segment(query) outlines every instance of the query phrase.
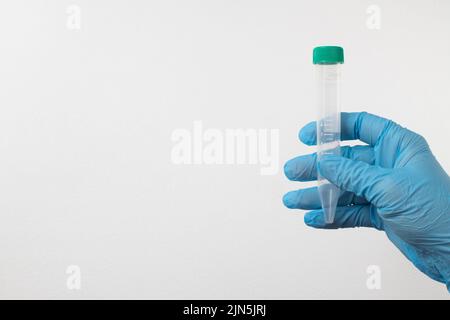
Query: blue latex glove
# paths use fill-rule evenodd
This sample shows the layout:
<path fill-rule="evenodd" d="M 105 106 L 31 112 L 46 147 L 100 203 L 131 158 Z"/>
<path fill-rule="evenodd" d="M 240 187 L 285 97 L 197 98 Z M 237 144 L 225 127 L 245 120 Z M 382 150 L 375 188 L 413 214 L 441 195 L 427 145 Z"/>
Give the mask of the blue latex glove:
<path fill-rule="evenodd" d="M 322 175 L 342 190 L 337 209 L 334 223 L 329 225 L 325 224 L 317 187 L 288 192 L 282 200 L 288 208 L 311 210 L 304 217 L 305 223 L 310 227 L 332 229 L 354 227 L 371 227 L 385 231 L 388 237 L 416 267 L 433 279 L 445 283 L 450 293 L 450 178 L 434 157 L 425 139 L 421 136 L 389 120 L 364 112 L 360 113 L 342 113 L 341 140 L 361 140 L 369 145 L 342 148 L 341 156 L 328 156 L 317 164 L 315 154 L 296 157 L 285 164 L 285 174 L 290 180 L 301 181 L 317 180 L 317 165 Z M 316 124 L 312 121 L 301 130 L 299 136 L 301 141 L 308 145 L 316 145 Z"/>

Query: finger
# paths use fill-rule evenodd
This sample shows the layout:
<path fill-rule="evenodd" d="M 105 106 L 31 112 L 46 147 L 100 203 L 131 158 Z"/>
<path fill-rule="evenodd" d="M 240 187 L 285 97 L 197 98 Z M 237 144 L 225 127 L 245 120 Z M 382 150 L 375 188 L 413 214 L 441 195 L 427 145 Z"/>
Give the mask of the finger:
<path fill-rule="evenodd" d="M 329 224 L 325 223 L 323 210 L 317 210 L 308 212 L 304 218 L 305 224 L 311 227 L 325 229 L 353 228 L 354 227 L 371 227 L 379 229 L 382 229 L 382 223 L 376 212 L 376 210 L 373 206 L 365 205 L 353 205 L 355 206 L 337 207 L 333 223 Z"/>
<path fill-rule="evenodd" d="M 372 146 L 374 146 L 378 141 L 391 126 L 397 126 L 395 123 L 389 120 L 366 112 L 354 113 L 343 113 L 341 115 L 341 140 L 356 140 L 358 139 Z M 299 139 L 307 145 L 315 145 L 317 139 L 316 122 L 310 122 L 301 129 L 299 133 Z"/>
<path fill-rule="evenodd" d="M 387 205 L 383 200 L 383 196 L 386 192 L 386 185 L 385 181 L 389 181 L 389 177 L 392 173 L 392 169 L 383 168 L 378 166 L 371 165 L 361 161 L 357 161 L 338 156 L 333 156 L 329 155 L 321 159 L 318 165 L 318 168 L 322 176 L 343 190 L 351 192 L 363 197 L 378 207 L 383 207 Z"/>
<path fill-rule="evenodd" d="M 283 200 L 284 205 L 288 208 L 293 209 L 313 210 L 322 208 L 321 202 L 317 186 L 312 188 L 307 188 L 288 192 L 284 195 Z M 346 206 L 352 204 L 368 204 L 367 200 L 352 193 L 348 192 L 342 192 L 338 201 L 338 206 Z"/>
<path fill-rule="evenodd" d="M 294 158 L 285 163 L 284 170 L 285 174 L 288 179 L 295 181 L 310 181 L 317 180 L 317 157 L 316 153 L 312 153 L 314 154 L 305 155 Z M 341 148 L 341 153 L 343 157 L 366 162 L 373 165 L 375 157 L 373 148 L 369 146 L 358 146 L 350 147 L 346 146 Z"/>

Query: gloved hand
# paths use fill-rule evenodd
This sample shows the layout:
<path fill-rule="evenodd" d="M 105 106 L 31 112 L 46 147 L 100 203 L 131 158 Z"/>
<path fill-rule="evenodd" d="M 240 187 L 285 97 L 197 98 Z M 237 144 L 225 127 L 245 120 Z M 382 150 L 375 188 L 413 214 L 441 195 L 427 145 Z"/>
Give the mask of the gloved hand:
<path fill-rule="evenodd" d="M 385 231 L 388 237 L 407 258 L 419 269 L 433 279 L 445 283 L 450 293 L 450 178 L 434 157 L 427 143 L 423 137 L 389 120 L 364 112 L 361 113 L 341 113 L 341 140 L 360 139 L 368 145 L 341 148 L 342 157 L 336 156 L 327 156 L 317 164 L 315 154 L 296 157 L 285 164 L 285 174 L 292 181 L 311 181 L 317 179 L 317 166 L 324 177 L 342 189 L 334 222 L 330 225 L 325 224 L 317 187 L 289 192 L 283 198 L 284 204 L 289 208 L 312 210 L 305 215 L 304 221 L 310 227 L 332 229 L 354 227 L 371 227 Z M 316 124 L 312 121 L 301 130 L 299 136 L 301 141 L 308 145 L 316 145 Z"/>

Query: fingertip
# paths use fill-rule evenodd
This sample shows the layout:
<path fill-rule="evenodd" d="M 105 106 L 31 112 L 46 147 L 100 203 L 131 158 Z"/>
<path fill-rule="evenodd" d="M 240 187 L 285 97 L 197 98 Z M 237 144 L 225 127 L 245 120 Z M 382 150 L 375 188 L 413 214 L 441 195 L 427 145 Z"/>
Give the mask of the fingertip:
<path fill-rule="evenodd" d="M 307 226 L 311 226 L 312 222 L 313 218 L 312 220 L 312 216 L 311 212 L 309 212 L 305 214 L 304 217 L 304 222 Z"/>
<path fill-rule="evenodd" d="M 317 156 L 314 152 L 313 154 L 298 156 L 294 158 L 287 161 L 284 166 L 283 170 L 285 175 L 289 180 L 294 181 L 311 181 L 317 179 L 317 173 L 316 164 Z"/>
<path fill-rule="evenodd" d="M 283 202 L 284 206 L 290 209 L 293 209 L 295 205 L 295 203 L 293 197 L 293 191 L 286 193 L 283 197 Z"/>
<path fill-rule="evenodd" d="M 305 214 L 304 218 L 304 222 L 307 226 L 315 228 L 322 228 L 323 226 L 323 214 L 322 210 L 313 210 L 315 211 L 311 211 Z"/>
<path fill-rule="evenodd" d="M 302 128 L 299 132 L 298 136 L 300 141 L 307 145 L 311 146 L 316 144 L 316 122 L 310 122 Z"/>
<path fill-rule="evenodd" d="M 283 170 L 286 177 L 291 181 L 294 174 L 294 169 L 292 165 L 292 160 L 288 160 L 284 165 L 284 166 Z"/>

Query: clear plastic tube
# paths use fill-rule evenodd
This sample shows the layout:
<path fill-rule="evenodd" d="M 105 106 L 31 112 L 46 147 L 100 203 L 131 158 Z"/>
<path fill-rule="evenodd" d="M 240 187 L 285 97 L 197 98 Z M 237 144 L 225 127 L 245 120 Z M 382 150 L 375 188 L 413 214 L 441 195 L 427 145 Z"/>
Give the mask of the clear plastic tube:
<path fill-rule="evenodd" d="M 324 155 L 340 155 L 340 136 L 341 132 L 340 109 L 340 83 L 341 63 L 333 64 L 315 64 L 317 95 L 316 99 L 318 112 L 317 127 L 317 161 L 319 162 Z M 321 202 L 325 217 L 325 222 L 328 224 L 333 223 L 337 204 L 340 194 L 340 189 L 321 176 L 318 171 L 318 188 Z"/>

